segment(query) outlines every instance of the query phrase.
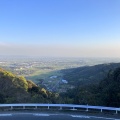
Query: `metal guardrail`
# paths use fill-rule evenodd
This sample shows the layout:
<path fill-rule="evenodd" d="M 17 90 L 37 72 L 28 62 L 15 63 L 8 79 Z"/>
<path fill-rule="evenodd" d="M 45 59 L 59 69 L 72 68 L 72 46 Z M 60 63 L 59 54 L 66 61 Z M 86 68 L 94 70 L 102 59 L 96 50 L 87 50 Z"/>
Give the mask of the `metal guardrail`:
<path fill-rule="evenodd" d="M 38 109 L 38 107 L 47 107 L 47 109 L 50 109 L 50 107 L 59 107 L 61 111 L 63 108 L 70 108 L 72 110 L 82 109 L 80 108 L 85 109 L 87 110 L 85 111 L 89 111 L 89 109 L 100 110 L 102 112 L 104 111 L 102 110 L 115 111 L 115 112 L 117 115 L 119 110 L 120 112 L 120 108 L 111 107 L 97 106 L 83 105 L 68 104 L 0 104 L 0 108 L 5 107 L 3 108 L 8 107 L 10 107 L 11 110 L 15 108 L 16 107 L 22 107 L 22 109 L 27 109 L 29 107 L 35 107 L 33 108 Z"/>

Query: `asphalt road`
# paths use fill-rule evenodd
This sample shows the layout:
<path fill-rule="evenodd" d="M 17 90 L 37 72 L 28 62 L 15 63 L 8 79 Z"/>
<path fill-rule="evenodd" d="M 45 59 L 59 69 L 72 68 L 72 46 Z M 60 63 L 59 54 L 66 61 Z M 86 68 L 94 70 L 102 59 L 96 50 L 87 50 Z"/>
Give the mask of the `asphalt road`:
<path fill-rule="evenodd" d="M 55 113 L 57 114 L 51 113 L 41 113 L 37 112 L 39 113 L 35 112 L 37 113 L 33 112 L 35 113 L 30 112 L 32 113 L 28 112 L 26 113 L 22 112 L 18 112 L 12 113 L 14 112 L 7 112 L 9 113 L 5 112 L 1 112 L 3 113 L 0 113 L 0 120 L 120 120 L 119 118 L 115 118 L 103 116 L 102 117 L 100 116 L 87 115 L 77 114 L 73 114 L 69 113 L 71 114 L 65 113 Z"/>

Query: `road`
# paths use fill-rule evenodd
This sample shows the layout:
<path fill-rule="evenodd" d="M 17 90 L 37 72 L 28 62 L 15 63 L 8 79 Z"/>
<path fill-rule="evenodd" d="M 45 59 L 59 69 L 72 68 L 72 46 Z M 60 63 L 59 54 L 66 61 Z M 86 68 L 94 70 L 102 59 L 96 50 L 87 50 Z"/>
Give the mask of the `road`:
<path fill-rule="evenodd" d="M 66 113 L 68 114 L 60 113 L 55 114 L 51 113 L 47 113 L 49 114 L 45 113 L 41 113 L 37 112 L 39 113 L 35 112 L 34 113 L 30 112 L 24 112 L 26 113 L 22 112 L 18 112 L 12 113 L 14 112 L 7 112 L 9 113 L 5 112 L 1 112 L 3 113 L 0 113 L 0 120 L 120 120 L 119 118 L 107 117 L 103 116 L 105 117 L 101 116 L 103 117 L 90 115 L 74 114 L 70 114 Z"/>

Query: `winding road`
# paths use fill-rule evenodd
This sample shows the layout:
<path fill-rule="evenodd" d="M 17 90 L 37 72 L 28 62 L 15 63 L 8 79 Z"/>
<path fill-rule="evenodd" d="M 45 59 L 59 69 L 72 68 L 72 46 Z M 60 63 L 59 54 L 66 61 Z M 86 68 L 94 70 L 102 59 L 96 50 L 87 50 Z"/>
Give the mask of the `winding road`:
<path fill-rule="evenodd" d="M 20 112 L 1 112 L 0 115 L 0 120 L 120 120 L 120 118 L 118 117 L 113 117 L 101 116 L 103 117 L 96 115 L 98 116 L 94 115 L 88 115 L 69 113 L 54 113 L 56 114 L 52 113 L 48 113 L 36 112 L 22 112 L 18 111 Z"/>

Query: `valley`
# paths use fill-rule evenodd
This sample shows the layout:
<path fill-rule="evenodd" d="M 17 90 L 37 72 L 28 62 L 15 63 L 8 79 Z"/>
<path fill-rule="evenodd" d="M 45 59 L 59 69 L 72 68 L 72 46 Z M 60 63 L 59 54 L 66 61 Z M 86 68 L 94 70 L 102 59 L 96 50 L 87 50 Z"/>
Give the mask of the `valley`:
<path fill-rule="evenodd" d="M 120 92 L 119 88 L 120 84 L 120 63 L 116 61 L 107 62 L 107 61 L 98 62 L 97 59 L 93 61 L 93 59 L 85 60 L 77 59 L 70 59 L 72 61 L 66 61 L 69 59 L 64 59 L 60 63 L 61 59 L 49 59 L 49 61 L 44 59 L 45 60 L 37 59 L 21 59 L 21 61 L 19 57 L 19 59 L 11 59 L 7 60 L 5 59 L 0 62 L 0 98 L 0 103 L 37 103 L 70 104 L 79 104 L 86 105 L 86 104 L 98 106 L 106 106 L 119 107 L 120 105 L 119 103 L 120 99 Z M 83 61 L 82 63 L 80 62 Z"/>
<path fill-rule="evenodd" d="M 108 63 L 115 62 L 113 63 L 119 62 L 119 59 L 112 59 L 100 58 L 102 59 L 96 58 L 51 58 L 33 57 L 18 57 L 16 56 L 12 57 L 0 56 L 0 67 L 13 72 L 15 74 L 19 76 L 24 76 L 26 79 L 31 80 L 39 86 L 40 85 L 46 89 L 52 92 L 59 92 L 57 93 L 65 92 L 69 89 L 73 89 L 74 88 L 76 83 L 74 77 L 75 79 L 76 75 L 70 78 L 68 74 L 67 76 L 67 72 L 72 75 L 71 70 L 74 70 L 74 68 L 83 67 L 83 68 L 87 66 L 89 67 L 92 66 L 99 64 Z M 82 83 L 84 78 L 84 81 L 86 81 L 86 79 L 90 79 L 94 76 L 90 75 L 89 76 L 88 78 L 82 77 L 81 78 Z M 87 73 L 83 72 L 85 73 L 83 74 L 89 74 Z M 87 71 L 90 72 L 90 70 Z M 96 69 L 95 67 L 94 70 Z M 87 82 L 89 82 L 88 80 Z M 74 75 L 74 72 L 73 73 Z M 72 81 L 74 82 L 71 82 Z"/>

